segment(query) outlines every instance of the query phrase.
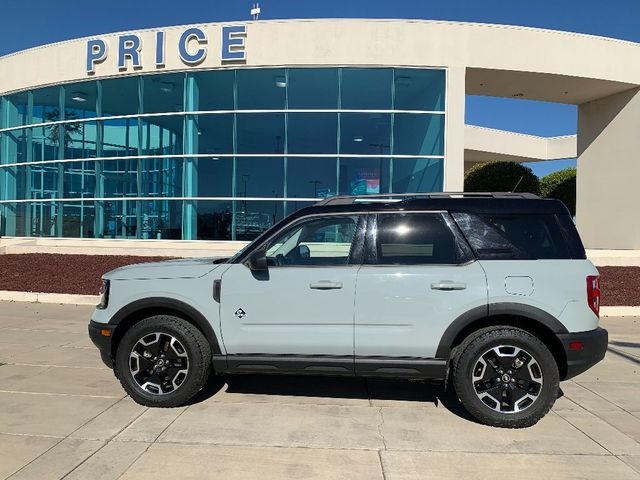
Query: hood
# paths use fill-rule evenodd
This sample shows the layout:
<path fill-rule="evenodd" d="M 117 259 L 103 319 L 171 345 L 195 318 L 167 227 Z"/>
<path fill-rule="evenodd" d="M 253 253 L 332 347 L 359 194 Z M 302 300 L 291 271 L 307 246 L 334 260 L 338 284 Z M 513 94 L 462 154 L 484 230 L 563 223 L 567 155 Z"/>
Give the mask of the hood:
<path fill-rule="evenodd" d="M 161 279 L 196 278 L 203 276 L 207 274 L 220 266 L 220 264 L 213 264 L 217 257 L 205 258 L 179 259 L 129 265 L 111 271 L 102 276 L 104 279 L 113 280 L 132 280 Z"/>

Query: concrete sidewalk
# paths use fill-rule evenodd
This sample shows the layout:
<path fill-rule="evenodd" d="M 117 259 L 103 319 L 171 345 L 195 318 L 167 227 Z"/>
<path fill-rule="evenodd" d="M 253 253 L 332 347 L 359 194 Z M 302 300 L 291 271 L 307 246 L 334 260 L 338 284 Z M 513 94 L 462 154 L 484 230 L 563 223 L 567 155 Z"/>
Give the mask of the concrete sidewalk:
<path fill-rule="evenodd" d="M 640 318 L 605 318 L 602 323 L 610 332 L 610 348 L 605 360 L 590 371 L 562 385 L 565 395 L 544 420 L 527 430 L 504 430 L 481 426 L 469 418 L 451 393 L 443 394 L 442 387 L 416 383 L 352 379 L 246 376 L 222 380 L 214 378 L 191 405 L 176 409 L 150 409 L 139 406 L 126 397 L 112 373 L 103 366 L 85 331 L 92 307 L 0 302 L 0 375 L 0 478 L 27 479 L 128 479 L 239 478 L 344 479 L 493 478 L 504 476 L 507 468 L 519 479 L 588 478 L 640 479 Z"/>

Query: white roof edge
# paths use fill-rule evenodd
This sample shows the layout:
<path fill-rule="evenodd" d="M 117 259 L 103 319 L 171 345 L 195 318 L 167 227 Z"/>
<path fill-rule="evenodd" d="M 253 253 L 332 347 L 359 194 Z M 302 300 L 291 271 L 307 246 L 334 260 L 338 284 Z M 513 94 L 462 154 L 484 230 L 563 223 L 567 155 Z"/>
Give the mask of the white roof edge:
<path fill-rule="evenodd" d="M 97 33 L 90 35 L 52 42 L 16 51 L 0 56 L 0 60 L 9 57 L 40 49 L 101 37 L 111 37 L 124 34 L 162 30 L 170 30 L 202 25 L 222 25 L 240 23 L 289 23 L 293 22 L 302 23 L 337 22 L 357 22 L 390 23 L 397 22 L 464 26 L 529 31 L 559 35 L 564 35 L 625 44 L 632 46 L 640 47 L 640 43 L 622 39 L 591 34 L 538 27 L 503 24 L 497 24 L 478 22 L 470 22 L 442 20 L 391 18 L 323 18 L 295 19 L 273 19 L 256 21 L 248 19 L 196 23 L 142 28 L 125 30 L 115 32 Z"/>

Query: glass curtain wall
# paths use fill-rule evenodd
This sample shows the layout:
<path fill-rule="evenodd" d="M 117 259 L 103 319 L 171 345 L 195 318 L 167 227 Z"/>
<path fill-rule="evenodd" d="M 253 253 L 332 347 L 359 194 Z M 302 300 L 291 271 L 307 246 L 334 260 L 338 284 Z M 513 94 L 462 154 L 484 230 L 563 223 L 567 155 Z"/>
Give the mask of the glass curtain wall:
<path fill-rule="evenodd" d="M 251 240 L 285 216 L 324 197 L 336 195 L 441 191 L 443 183 L 445 123 L 445 71 L 441 69 L 386 68 L 244 68 L 236 69 L 135 76 L 55 86 L 0 97 L 0 234 L 7 236 L 172 239 Z"/>

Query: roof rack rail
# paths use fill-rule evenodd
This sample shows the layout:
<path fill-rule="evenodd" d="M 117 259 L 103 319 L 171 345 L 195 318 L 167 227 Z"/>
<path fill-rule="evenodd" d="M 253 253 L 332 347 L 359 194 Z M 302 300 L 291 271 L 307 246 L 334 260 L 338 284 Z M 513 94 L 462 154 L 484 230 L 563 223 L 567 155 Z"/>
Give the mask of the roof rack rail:
<path fill-rule="evenodd" d="M 346 195 L 335 196 L 326 198 L 316 203 L 315 206 L 338 205 L 345 205 L 357 203 L 380 203 L 405 202 L 414 199 L 456 198 L 511 198 L 534 199 L 539 199 L 540 197 L 534 194 L 529 193 L 503 192 L 432 192 L 430 193 L 409 193 L 397 194 L 399 193 L 356 195 L 352 196 Z"/>

